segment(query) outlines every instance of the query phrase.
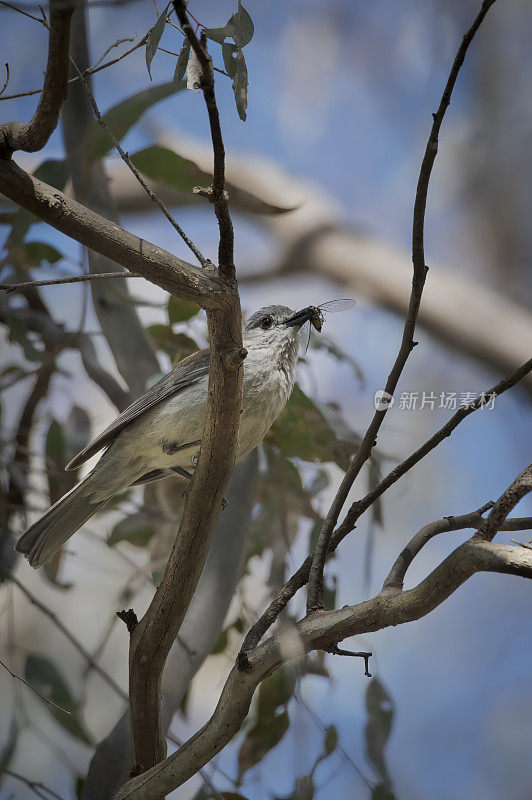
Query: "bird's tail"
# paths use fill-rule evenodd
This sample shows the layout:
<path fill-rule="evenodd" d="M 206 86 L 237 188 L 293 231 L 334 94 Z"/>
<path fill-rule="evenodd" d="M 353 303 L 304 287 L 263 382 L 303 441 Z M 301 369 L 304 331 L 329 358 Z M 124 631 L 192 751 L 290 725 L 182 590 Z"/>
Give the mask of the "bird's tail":
<path fill-rule="evenodd" d="M 32 567 L 36 568 L 41 566 L 53 556 L 62 546 L 107 500 L 90 500 L 94 493 L 93 482 L 94 473 L 90 473 L 87 477 L 68 492 L 47 511 L 42 518 L 35 523 L 21 536 L 16 545 L 16 550 L 25 556 Z"/>

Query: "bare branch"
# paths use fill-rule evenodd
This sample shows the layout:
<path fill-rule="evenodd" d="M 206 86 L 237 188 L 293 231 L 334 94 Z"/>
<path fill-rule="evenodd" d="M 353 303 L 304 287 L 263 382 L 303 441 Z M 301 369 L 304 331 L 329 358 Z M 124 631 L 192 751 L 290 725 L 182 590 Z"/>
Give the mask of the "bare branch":
<path fill-rule="evenodd" d="M 411 563 L 425 545 L 435 536 L 445 532 L 456 531 L 472 528 L 484 531 L 491 516 L 487 519 L 483 517 L 485 511 L 494 507 L 495 503 L 491 501 L 477 510 L 461 516 L 449 516 L 428 524 L 419 530 L 401 552 L 394 563 L 383 584 L 383 590 L 391 589 L 396 590 L 402 588 L 405 575 Z M 532 518 L 513 518 L 499 521 L 497 530 L 524 530 L 532 528 Z"/>
<path fill-rule="evenodd" d="M 2 773 L 22 783 L 38 797 L 42 800 L 50 800 L 50 798 L 54 798 L 54 800 L 64 800 L 61 795 L 58 794 L 53 790 L 41 782 L 37 782 L 29 779 L 24 776 L 9 769 L 3 767 Z"/>
<path fill-rule="evenodd" d="M 302 650 L 325 649 L 350 636 L 365 634 L 418 619 L 427 614 L 448 598 L 460 585 L 477 572 L 487 571 L 532 578 L 532 552 L 524 548 L 471 539 L 459 547 L 419 584 L 411 590 L 382 593 L 365 602 L 333 611 L 316 611 L 298 623 L 296 627 Z M 282 652 L 276 639 L 272 637 L 251 654 L 249 671 L 243 673 L 235 666 L 227 679 L 217 706 L 210 720 L 175 753 L 148 771 L 127 783 L 117 794 L 116 800 L 156 800 L 181 785 L 224 748 L 239 730 L 248 712 L 253 694 L 259 683 L 279 667 L 288 656 Z"/>
<path fill-rule="evenodd" d="M 183 30 L 191 45 L 202 68 L 202 76 L 201 85 L 208 113 L 213 148 L 214 162 L 212 189 L 212 200 L 218 222 L 220 234 L 218 257 L 220 274 L 229 279 L 234 280 L 235 273 L 234 262 L 234 233 L 225 190 L 225 152 L 214 88 L 214 76 L 212 68 L 212 61 L 207 51 L 205 35 L 202 35 L 201 43 L 194 33 L 187 17 L 186 4 L 183 0 L 173 0 L 173 5 Z"/>
<path fill-rule="evenodd" d="M 132 234 L 25 172 L 11 161 L 0 160 L 0 191 L 15 203 L 29 211 L 61 232 L 132 271 L 139 274 L 168 291 L 208 309 L 221 308 L 224 304 L 225 282 L 212 271 L 199 269 L 143 239 Z"/>
<path fill-rule="evenodd" d="M 126 272 L 111 272 L 109 273 L 100 273 L 76 275 L 63 278 L 58 278 L 43 280 L 30 281 L 12 284 L 0 284 L 0 290 L 9 293 L 33 287 L 40 287 L 44 286 L 69 284 L 96 280 L 120 278 L 136 278 L 143 277 L 140 273 Z"/>
<path fill-rule="evenodd" d="M 94 66 L 83 71 L 82 74 L 85 77 L 94 74 L 114 65 L 141 47 L 145 45 L 148 37 L 148 32 L 135 44 L 130 48 L 120 55 L 102 64 L 99 62 Z M 43 89 L 36 89 L 9 95 L 1 95 L 0 100 L 9 100 L 41 93 Z M 78 82 L 79 76 L 74 76 L 68 80 L 68 85 Z M 106 52 L 102 58 L 108 53 L 110 49 L 115 47 L 119 43 L 115 42 Z M 30 17 L 41 23 L 43 21 L 35 17 Z M 130 39 L 125 39 L 118 42 L 130 41 Z"/>
<path fill-rule="evenodd" d="M 395 483 L 452 433 L 465 418 L 486 404 L 488 397 L 496 397 L 514 386 L 526 375 L 532 371 L 532 358 L 520 368 L 520 369 L 500 382 L 486 393 L 482 393 L 469 406 L 459 409 L 453 417 L 418 449 L 396 467 L 363 498 L 351 506 L 344 520 L 332 534 L 329 551 L 334 551 L 346 535 L 353 530 L 360 516 Z M 255 647 L 268 629 L 275 621 L 295 593 L 307 583 L 313 559 L 310 555 L 283 586 L 261 617 L 249 631 L 242 646 L 240 656 L 240 665 L 245 670 L 247 662 L 247 652 Z"/>
<path fill-rule="evenodd" d="M 205 258 L 179 225 L 175 220 L 159 197 L 142 177 L 134 165 L 129 156 L 123 149 L 112 131 L 107 125 L 100 112 L 93 94 L 89 86 L 87 81 L 73 59 L 71 57 L 71 62 L 90 100 L 96 119 L 100 125 L 111 138 L 115 147 L 122 159 L 127 165 L 139 183 L 155 205 L 159 208 L 190 250 L 195 255 L 202 267 L 210 266 L 210 262 Z"/>
<path fill-rule="evenodd" d="M 491 541 L 499 530 L 504 530 L 503 525 L 508 515 L 522 498 L 527 494 L 532 491 L 532 465 L 529 465 L 516 479 L 494 504 L 487 521 L 481 530 L 477 533 L 477 538 Z"/>
<path fill-rule="evenodd" d="M 32 152 L 39 151 L 44 147 L 57 125 L 61 108 L 67 93 L 68 63 L 70 28 L 73 6 L 68 0 L 51 0 L 50 4 L 51 8 L 48 58 L 43 91 L 34 116 L 29 123 L 15 122 L 4 123 L 0 128 L 0 158 L 9 159 L 14 151 L 21 150 Z"/>
<path fill-rule="evenodd" d="M 484 0 L 480 11 L 470 29 L 463 38 L 457 53 L 437 111 L 433 116 L 433 123 L 420 170 L 413 213 L 412 253 L 413 271 L 412 289 L 399 352 L 385 385 L 386 394 L 392 397 L 408 358 L 415 345 L 414 336 L 421 299 L 428 269 L 425 264 L 424 247 L 424 234 L 426 202 L 430 178 L 438 147 L 438 136 L 459 72 L 472 39 L 495 0 Z M 307 600 L 307 612 L 323 608 L 323 571 L 332 534 L 353 483 L 377 442 L 377 436 L 389 406 L 377 410 L 350 465 L 347 470 L 323 524 L 317 541 L 310 573 Z"/>

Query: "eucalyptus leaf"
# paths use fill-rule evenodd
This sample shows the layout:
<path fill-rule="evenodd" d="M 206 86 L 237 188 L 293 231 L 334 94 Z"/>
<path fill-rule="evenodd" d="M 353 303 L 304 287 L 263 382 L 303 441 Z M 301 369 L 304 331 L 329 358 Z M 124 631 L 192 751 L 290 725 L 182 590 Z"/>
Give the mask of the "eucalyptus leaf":
<path fill-rule="evenodd" d="M 201 309 L 198 305 L 181 299 L 173 295 L 171 295 L 168 302 L 168 317 L 171 325 L 187 321 L 199 313 Z"/>
<path fill-rule="evenodd" d="M 286 457 L 297 457 L 310 462 L 334 462 L 344 471 L 349 463 L 349 459 L 356 449 L 354 443 L 339 438 L 322 411 L 296 384 L 284 410 L 267 435 L 266 440 L 276 445 Z"/>
<path fill-rule="evenodd" d="M 390 779 L 386 763 L 385 750 L 391 731 L 394 713 L 393 702 L 391 697 L 382 683 L 378 678 L 373 677 L 368 684 L 366 691 L 366 708 L 367 718 L 365 732 L 366 755 L 379 777 L 382 784 L 386 787 L 390 787 Z"/>
<path fill-rule="evenodd" d="M 39 266 L 44 262 L 50 264 L 54 264 L 63 258 L 63 254 L 54 247 L 45 242 L 35 241 L 24 243 L 21 249 L 25 263 L 26 268 L 30 268 Z"/>
<path fill-rule="evenodd" d="M 190 50 L 191 46 L 189 40 L 185 39 L 179 53 L 173 78 L 174 84 L 179 84 L 183 80 L 189 59 Z"/>
<path fill-rule="evenodd" d="M 151 180 L 187 193 L 191 193 L 196 185 L 209 186 L 212 181 L 212 177 L 199 169 L 195 163 L 162 146 L 154 145 L 134 153 L 131 157 L 134 166 L 144 175 Z"/>
<path fill-rule="evenodd" d="M 145 548 L 156 532 L 151 519 L 145 513 L 139 512 L 119 521 L 114 527 L 107 539 L 107 544 L 112 547 L 121 542 L 127 542 L 137 547 Z"/>
<path fill-rule="evenodd" d="M 253 22 L 249 14 L 239 2 L 239 9 L 229 20 L 225 27 L 226 36 L 232 36 L 236 44 L 241 48 L 247 45 L 251 40 L 254 34 L 254 27 Z"/>
<path fill-rule="evenodd" d="M 285 709 L 281 714 L 277 714 L 271 718 L 262 721 L 248 731 L 240 748 L 238 756 L 238 781 L 240 781 L 247 770 L 262 760 L 264 756 L 280 742 L 288 729 L 289 725 L 289 719 L 288 714 Z"/>
<path fill-rule="evenodd" d="M 151 64 L 155 55 L 166 24 L 167 9 L 166 7 L 149 33 L 146 45 L 145 55 L 146 64 L 150 80 L 152 80 L 151 69 Z"/>
<path fill-rule="evenodd" d="M 107 111 L 103 116 L 104 121 L 117 140 L 121 141 L 128 132 L 149 108 L 158 102 L 186 88 L 186 83 L 182 81 L 178 83 L 170 82 L 150 87 L 122 101 Z M 85 156 L 89 160 L 96 160 L 102 158 L 113 148 L 114 144 L 111 136 L 94 120 L 87 132 L 84 143 Z"/>
<path fill-rule="evenodd" d="M 235 70 L 232 81 L 233 90 L 238 113 L 241 120 L 245 121 L 247 117 L 247 101 L 248 75 L 246 63 L 242 50 L 238 48 L 234 62 L 235 64 Z"/>

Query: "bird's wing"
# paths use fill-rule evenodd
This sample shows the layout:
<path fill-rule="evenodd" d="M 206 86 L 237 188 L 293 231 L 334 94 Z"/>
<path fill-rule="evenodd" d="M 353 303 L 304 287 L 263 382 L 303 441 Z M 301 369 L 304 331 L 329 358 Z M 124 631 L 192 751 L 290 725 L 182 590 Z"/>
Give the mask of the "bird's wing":
<path fill-rule="evenodd" d="M 116 437 L 126 426 L 145 412 L 155 406 L 168 397 L 177 394 L 208 374 L 209 370 L 209 351 L 204 349 L 189 356 L 182 361 L 170 372 L 151 387 L 128 407 L 95 439 L 89 444 L 67 464 L 66 469 L 70 470 L 75 469 L 103 448 L 109 446 Z"/>

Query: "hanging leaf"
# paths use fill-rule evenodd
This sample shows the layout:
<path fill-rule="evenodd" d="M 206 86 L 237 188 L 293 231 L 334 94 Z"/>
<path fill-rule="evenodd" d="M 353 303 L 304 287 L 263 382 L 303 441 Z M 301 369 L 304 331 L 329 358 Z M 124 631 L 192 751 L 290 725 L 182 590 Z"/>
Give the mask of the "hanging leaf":
<path fill-rule="evenodd" d="M 378 678 L 374 677 L 369 682 L 366 692 L 366 705 L 367 719 L 365 731 L 366 757 L 372 765 L 384 786 L 389 788 L 391 784 L 385 757 L 385 750 L 392 726 L 394 712 L 392 699 L 383 685 Z"/>
<path fill-rule="evenodd" d="M 85 409 L 75 404 L 71 409 L 69 414 L 63 426 L 65 457 L 67 463 L 87 445 L 91 430 L 91 421 L 89 416 Z"/>
<path fill-rule="evenodd" d="M 231 43 L 224 43 L 222 46 L 222 52 L 225 70 L 232 79 L 236 72 L 237 67 L 236 62 L 236 55 L 238 50 L 237 46 Z"/>
<path fill-rule="evenodd" d="M 324 755 L 327 756 L 331 755 L 335 750 L 337 746 L 338 742 L 338 733 L 336 727 L 333 725 L 331 725 L 326 728 L 325 732 L 324 741 Z"/>
<path fill-rule="evenodd" d="M 254 27 L 253 22 L 249 14 L 239 2 L 239 9 L 229 20 L 225 27 L 226 36 L 232 36 L 236 44 L 241 48 L 247 45 L 251 40 L 254 34 Z"/>
<path fill-rule="evenodd" d="M 135 167 L 149 179 L 187 193 L 192 193 L 195 186 L 210 186 L 213 177 L 199 169 L 195 163 L 162 146 L 154 145 L 139 151 L 132 155 L 131 159 Z"/>
<path fill-rule="evenodd" d="M 33 267 L 39 266 L 43 263 L 54 264 L 63 258 L 63 254 L 54 247 L 45 242 L 34 241 L 24 243 L 21 249 L 25 264 L 26 269 Z"/>
<path fill-rule="evenodd" d="M 241 120 L 245 121 L 247 117 L 247 101 L 248 75 L 246 63 L 242 50 L 238 48 L 234 61 L 235 65 L 235 70 L 232 82 L 233 90 L 238 113 Z"/>
<path fill-rule="evenodd" d="M 189 40 L 185 38 L 181 49 L 179 53 L 173 78 L 174 84 L 178 84 L 183 80 L 189 59 L 190 50 L 191 46 Z"/>
<path fill-rule="evenodd" d="M 35 654 L 29 654 L 25 666 L 25 679 L 34 689 L 55 705 L 46 704 L 47 708 L 59 723 L 75 737 L 88 744 L 92 744 L 91 738 L 84 726 L 80 714 L 79 705 L 74 698 L 68 685 L 57 667 L 45 657 Z"/>
<path fill-rule="evenodd" d="M 150 80 L 152 80 L 151 69 L 151 63 L 157 51 L 159 43 L 165 28 L 167 13 L 167 7 L 166 7 L 154 26 L 149 32 L 147 41 L 145 54 L 146 64 Z"/>
<path fill-rule="evenodd" d="M 275 444 L 286 457 L 297 457 L 310 462 L 335 462 L 341 469 L 345 470 L 349 463 L 349 459 L 356 449 L 355 445 L 351 442 L 339 439 L 323 413 L 311 399 L 305 395 L 297 383 L 282 414 L 274 424 L 265 440 Z"/>
<path fill-rule="evenodd" d="M 222 46 L 227 35 L 226 31 L 226 27 L 225 27 L 211 28 L 213 29 L 205 28 L 201 31 L 206 37 L 216 42 Z"/>
<path fill-rule="evenodd" d="M 124 541 L 141 548 L 146 547 L 156 533 L 152 520 L 144 513 L 138 512 L 119 521 L 114 527 L 107 539 L 107 544 L 112 547 Z"/>
<path fill-rule="evenodd" d="M 178 84 L 171 82 L 162 84 L 148 88 L 126 99 L 110 109 L 103 115 L 103 119 L 118 141 L 122 140 L 127 133 L 149 108 L 158 102 L 185 88 L 186 82 L 182 81 Z M 102 158 L 113 148 L 114 144 L 111 137 L 95 120 L 88 129 L 84 143 L 85 155 L 88 160 L 96 160 Z"/>
<path fill-rule="evenodd" d="M 183 357 L 197 351 L 199 348 L 196 342 L 190 337 L 183 333 L 175 333 L 169 325 L 157 324 L 148 326 L 147 331 L 158 349 L 166 353 L 174 363 Z"/>
<path fill-rule="evenodd" d="M 239 751 L 238 758 L 238 781 L 240 781 L 247 770 L 262 760 L 267 753 L 279 743 L 288 729 L 289 725 L 289 719 L 287 711 L 283 712 L 267 720 L 262 720 L 247 733 Z"/>
<path fill-rule="evenodd" d="M 190 319 L 194 316 L 198 314 L 201 309 L 198 305 L 181 299 L 173 295 L 171 295 L 168 302 L 168 317 L 171 325 L 184 322 Z"/>

